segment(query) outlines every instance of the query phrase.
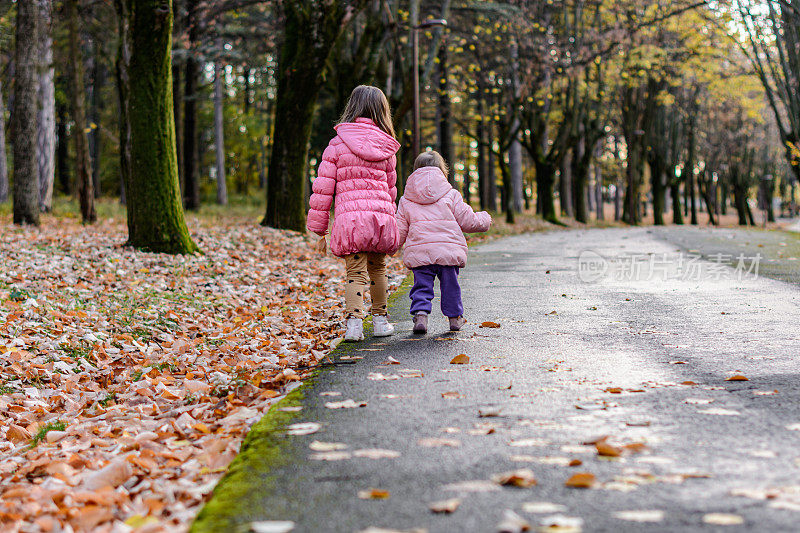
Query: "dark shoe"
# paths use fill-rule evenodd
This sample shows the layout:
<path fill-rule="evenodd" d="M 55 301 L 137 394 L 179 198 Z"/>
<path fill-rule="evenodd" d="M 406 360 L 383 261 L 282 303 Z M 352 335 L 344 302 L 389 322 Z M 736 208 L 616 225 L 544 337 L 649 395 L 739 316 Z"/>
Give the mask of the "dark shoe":
<path fill-rule="evenodd" d="M 462 327 L 466 324 L 466 320 L 461 316 L 457 317 L 453 317 L 449 318 L 450 331 L 460 331 Z"/>
<path fill-rule="evenodd" d="M 424 313 L 420 313 L 414 316 L 414 323 L 413 332 L 416 334 L 427 334 L 428 315 Z"/>

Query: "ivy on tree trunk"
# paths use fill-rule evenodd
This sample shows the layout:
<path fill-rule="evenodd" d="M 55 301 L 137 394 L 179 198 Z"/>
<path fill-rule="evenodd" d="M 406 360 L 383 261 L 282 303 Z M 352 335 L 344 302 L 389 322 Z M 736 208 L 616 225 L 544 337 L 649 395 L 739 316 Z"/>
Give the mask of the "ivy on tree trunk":
<path fill-rule="evenodd" d="M 171 0 L 115 0 L 116 6 L 121 23 L 121 42 L 118 70 L 124 88 L 121 92 L 125 99 L 122 104 L 124 118 L 127 122 L 127 132 L 123 131 L 121 142 L 128 138 L 129 159 L 123 158 L 123 164 L 129 164 L 125 186 L 126 192 L 129 238 L 127 245 L 146 251 L 180 254 L 196 252 L 197 248 L 189 235 L 185 222 L 178 180 L 172 90 L 171 53 L 173 12 Z"/>

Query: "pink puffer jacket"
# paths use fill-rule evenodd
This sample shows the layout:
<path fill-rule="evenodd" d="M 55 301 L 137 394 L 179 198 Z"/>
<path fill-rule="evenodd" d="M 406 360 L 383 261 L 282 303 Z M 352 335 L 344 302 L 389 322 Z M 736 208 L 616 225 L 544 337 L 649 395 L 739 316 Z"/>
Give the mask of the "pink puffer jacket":
<path fill-rule="evenodd" d="M 459 192 L 452 188 L 442 171 L 437 167 L 422 167 L 414 172 L 408 179 L 403 196 L 400 201 L 397 213 L 397 218 L 401 245 L 405 243 L 403 258 L 404 263 L 409 269 L 434 264 L 439 265 L 465 267 L 468 248 L 463 232 L 474 233 L 487 231 L 491 224 L 491 216 L 486 212 L 475 213 L 471 207 L 463 200 Z"/>
<path fill-rule="evenodd" d="M 353 123 L 342 123 L 336 126 L 337 135 L 332 139 L 324 152 L 312 189 L 307 224 L 309 230 L 323 236 L 328 230 L 330 208 L 335 196 L 334 220 L 330 244 L 333 254 L 340 257 L 359 252 L 395 253 L 399 247 L 394 203 L 397 197 L 396 180 L 396 152 L 401 146 L 395 139 L 376 126 L 370 119 L 359 118 Z"/>

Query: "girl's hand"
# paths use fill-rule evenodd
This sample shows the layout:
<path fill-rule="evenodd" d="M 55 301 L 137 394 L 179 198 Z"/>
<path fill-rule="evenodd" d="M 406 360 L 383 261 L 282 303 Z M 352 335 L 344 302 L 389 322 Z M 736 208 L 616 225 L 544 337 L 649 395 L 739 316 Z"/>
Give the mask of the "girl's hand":
<path fill-rule="evenodd" d="M 326 255 L 327 253 L 327 243 L 326 239 L 323 235 L 316 245 L 315 248 L 321 255 Z"/>

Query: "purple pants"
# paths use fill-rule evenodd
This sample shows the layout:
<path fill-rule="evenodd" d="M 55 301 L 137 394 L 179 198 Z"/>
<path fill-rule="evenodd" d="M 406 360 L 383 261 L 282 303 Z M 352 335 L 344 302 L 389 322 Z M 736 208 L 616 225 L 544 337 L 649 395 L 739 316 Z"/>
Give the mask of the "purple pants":
<path fill-rule="evenodd" d="M 459 267 L 454 266 L 429 265 L 412 269 L 414 274 L 414 283 L 409 295 L 412 301 L 410 311 L 412 315 L 422 312 L 430 314 L 432 307 L 431 303 L 434 296 L 434 281 L 437 276 L 440 282 L 441 296 L 441 310 L 444 315 L 451 318 L 463 316 L 463 308 L 460 287 L 458 281 Z"/>

